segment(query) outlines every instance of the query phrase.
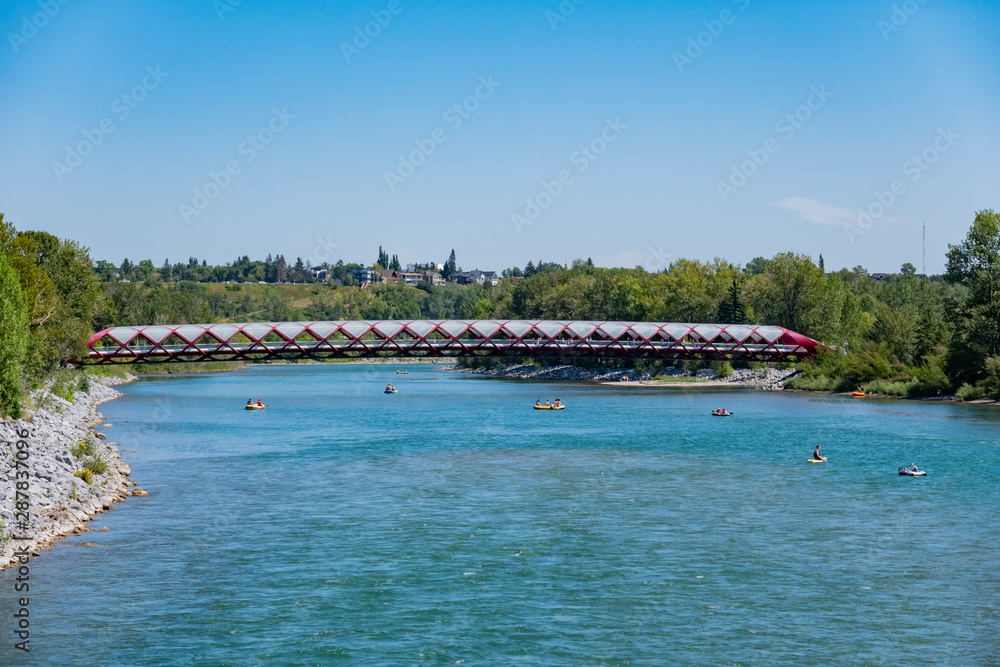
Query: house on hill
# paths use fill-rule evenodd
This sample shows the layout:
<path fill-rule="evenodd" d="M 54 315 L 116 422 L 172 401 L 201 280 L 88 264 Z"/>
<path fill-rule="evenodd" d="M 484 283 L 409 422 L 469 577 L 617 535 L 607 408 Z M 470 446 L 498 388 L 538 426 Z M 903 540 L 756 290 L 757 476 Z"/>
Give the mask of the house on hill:
<path fill-rule="evenodd" d="M 461 285 L 470 285 L 476 283 L 480 285 L 484 285 L 488 282 L 494 284 L 498 282 L 498 277 L 495 271 L 481 271 L 477 269 L 471 271 L 453 274 L 447 280 L 455 282 Z"/>

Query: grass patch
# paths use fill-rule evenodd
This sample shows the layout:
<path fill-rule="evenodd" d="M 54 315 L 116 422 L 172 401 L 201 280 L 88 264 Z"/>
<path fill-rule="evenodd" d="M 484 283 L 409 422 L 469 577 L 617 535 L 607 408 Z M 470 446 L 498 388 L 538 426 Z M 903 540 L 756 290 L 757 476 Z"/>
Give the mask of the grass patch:
<path fill-rule="evenodd" d="M 88 458 L 83 462 L 84 468 L 89 470 L 98 475 L 106 474 L 108 470 L 108 465 L 106 460 L 101 455 L 95 455 Z"/>
<path fill-rule="evenodd" d="M 702 378 L 689 376 L 667 375 L 660 374 L 652 378 L 653 381 L 667 383 L 679 383 L 702 382 L 708 382 L 708 378 Z"/>
<path fill-rule="evenodd" d="M 243 362 L 186 362 L 166 363 L 134 364 L 131 368 L 132 373 L 138 375 L 195 373 L 220 372 L 234 370 L 244 367 Z"/>
<path fill-rule="evenodd" d="M 117 364 L 113 365 L 87 365 L 83 367 L 84 376 L 109 377 L 124 379 L 127 374 L 126 366 L 122 364 Z"/>

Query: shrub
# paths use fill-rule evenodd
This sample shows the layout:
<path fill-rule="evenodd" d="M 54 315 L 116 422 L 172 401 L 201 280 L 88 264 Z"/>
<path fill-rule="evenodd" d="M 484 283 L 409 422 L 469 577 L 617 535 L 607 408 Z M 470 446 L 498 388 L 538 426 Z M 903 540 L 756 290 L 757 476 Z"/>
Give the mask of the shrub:
<path fill-rule="evenodd" d="M 81 459 L 86 456 L 93 455 L 96 450 L 95 442 L 92 436 L 88 435 L 85 439 L 78 442 L 69 448 L 70 453 L 75 457 L 73 458 Z"/>
<path fill-rule="evenodd" d="M 919 380 L 915 380 L 908 384 L 907 393 L 907 397 L 914 398 L 935 396 L 941 393 L 939 386 L 934 383 Z"/>
<path fill-rule="evenodd" d="M 982 398 L 984 392 L 980 387 L 967 383 L 963 383 L 961 387 L 956 392 L 956 397 L 964 401 L 976 400 Z"/>
<path fill-rule="evenodd" d="M 101 475 L 107 473 L 108 467 L 106 460 L 100 455 L 95 456 L 92 456 L 85 460 L 83 464 L 85 468 L 90 470 L 95 474 Z"/>
<path fill-rule="evenodd" d="M 729 362 L 724 360 L 718 360 L 712 362 L 711 366 L 717 377 L 730 377 L 733 373 L 733 368 Z"/>
<path fill-rule="evenodd" d="M 811 391 L 829 391 L 834 384 L 834 379 L 828 377 L 824 375 L 800 375 L 791 379 L 785 383 L 785 387 L 792 389 Z"/>

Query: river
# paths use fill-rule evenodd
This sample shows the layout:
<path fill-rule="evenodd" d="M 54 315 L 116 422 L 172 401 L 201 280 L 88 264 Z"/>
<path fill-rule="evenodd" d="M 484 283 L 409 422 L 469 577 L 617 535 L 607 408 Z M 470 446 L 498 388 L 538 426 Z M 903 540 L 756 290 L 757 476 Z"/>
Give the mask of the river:
<path fill-rule="evenodd" d="M 0 663 L 57 665 L 582 664 L 995 664 L 1000 651 L 1000 428 L 997 408 L 739 389 L 679 389 L 500 380 L 411 365 L 403 376 L 391 366 L 262 366 L 228 373 L 146 378 L 122 389 L 125 396 L 101 407 L 146 498 L 132 498 L 90 524 L 110 530 L 73 536 L 31 562 L 31 655 L 12 650 L 14 569 L 0 573 L 0 609 L 8 639 Z M 560 412 L 532 411 L 534 400 L 560 398 L 569 408 Z M 895 468 L 914 462 L 929 473 L 925 478 L 898 477 Z M 264 397 L 267 411 L 243 411 L 246 398 Z M 829 462 L 807 463 L 817 443 Z M 709 416 L 719 405 L 735 413 L 727 419 Z M 400 393 L 384 395 L 385 383 L 395 383 Z"/>

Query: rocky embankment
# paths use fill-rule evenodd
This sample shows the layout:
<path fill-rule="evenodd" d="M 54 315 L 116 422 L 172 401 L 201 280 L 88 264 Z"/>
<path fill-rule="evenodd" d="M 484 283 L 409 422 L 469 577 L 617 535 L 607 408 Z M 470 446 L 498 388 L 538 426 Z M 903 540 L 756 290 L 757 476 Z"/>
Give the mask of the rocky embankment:
<path fill-rule="evenodd" d="M 631 369 L 589 369 L 568 365 L 544 366 L 537 368 L 532 364 L 510 364 L 488 368 L 467 369 L 455 366 L 453 371 L 501 377 L 556 380 L 563 381 L 625 382 L 629 381 L 651 385 L 666 385 L 678 383 L 714 383 L 756 387 L 764 389 L 782 389 L 784 382 L 799 372 L 793 369 L 736 369 L 731 375 L 723 377 L 708 369 L 702 369 L 693 375 L 680 368 L 659 369 L 655 379 L 650 372 Z"/>
<path fill-rule="evenodd" d="M 97 409 L 99 405 L 122 395 L 111 387 L 129 380 L 90 377 L 88 391 L 74 393 L 72 403 L 41 389 L 30 401 L 38 406 L 28 420 L 0 420 L 0 441 L 4 450 L 0 461 L 0 570 L 17 563 L 14 552 L 25 547 L 31 555 L 36 555 L 63 537 L 87 530 L 86 522 L 96 514 L 107 511 L 130 495 L 147 495 L 129 479 L 130 467 L 122 461 L 118 447 L 107 439 L 113 426 L 105 423 Z M 26 527 L 19 512 L 26 508 L 31 519 Z M 27 480 L 27 489 L 17 487 Z M 13 537 L 29 537 L 19 541 Z"/>

